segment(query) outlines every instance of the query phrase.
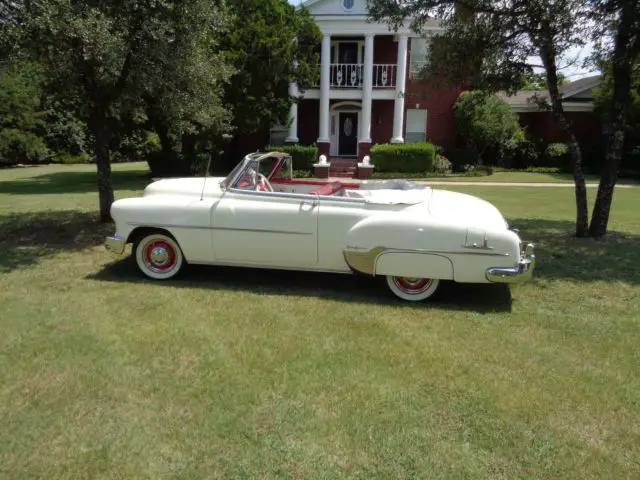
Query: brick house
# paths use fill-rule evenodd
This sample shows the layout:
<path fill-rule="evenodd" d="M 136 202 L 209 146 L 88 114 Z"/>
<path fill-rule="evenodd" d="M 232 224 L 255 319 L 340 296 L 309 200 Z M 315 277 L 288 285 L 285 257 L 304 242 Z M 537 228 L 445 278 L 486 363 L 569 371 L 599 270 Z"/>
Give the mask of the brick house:
<path fill-rule="evenodd" d="M 307 0 L 303 5 L 310 11 L 323 35 L 321 46 L 321 77 L 319 85 L 304 92 L 298 92 L 295 84 L 290 85 L 290 95 L 301 99 L 291 107 L 289 127 L 272 129 L 270 143 L 299 143 L 303 145 L 317 144 L 320 155 L 336 158 L 360 160 L 369 153 L 372 144 L 415 142 L 427 140 L 442 146 L 451 146 L 456 141 L 451 109 L 461 90 L 457 88 L 426 93 L 424 86 L 414 80 L 415 73 L 422 69 L 426 60 L 425 38 L 406 27 L 391 32 L 386 24 L 368 22 L 366 0 Z M 427 33 L 441 30 L 434 20 L 423 28 Z"/>
<path fill-rule="evenodd" d="M 309 10 L 324 37 L 319 48 L 321 60 L 320 85 L 300 93 L 295 84 L 290 85 L 289 95 L 300 99 L 291 108 L 288 127 L 276 127 L 260 136 L 247 139 L 244 145 L 261 147 L 266 144 L 297 143 L 304 145 L 317 145 L 319 154 L 328 156 L 335 174 L 346 164 L 347 171 L 354 172 L 356 162 L 362 161 L 374 144 L 428 141 L 443 147 L 455 147 L 457 136 L 453 120 L 453 106 L 464 88 L 432 89 L 416 76 L 426 64 L 426 36 L 443 30 L 436 20 L 429 21 L 419 34 L 405 25 L 392 32 L 386 24 L 369 21 L 366 0 L 308 0 L 302 4 Z M 601 134 L 601 127 L 594 113 L 591 89 L 599 83 L 600 77 L 590 77 L 572 83 L 563 90 L 566 110 L 579 131 L 579 140 Z M 539 109 L 527 99 L 538 92 L 520 92 L 515 96 L 505 98 L 519 116 L 521 124 L 533 135 L 547 142 L 561 141 L 565 138 L 556 128 L 552 115 Z"/>
<path fill-rule="evenodd" d="M 601 75 L 594 75 L 580 79 L 560 88 L 564 108 L 567 118 L 572 124 L 574 132 L 579 143 L 586 145 L 600 141 L 603 134 L 603 125 L 599 115 L 594 112 L 594 100 L 593 89 L 601 84 Z M 546 91 L 521 91 L 512 96 L 502 95 L 500 96 L 511 105 L 512 110 L 518 115 L 520 124 L 532 136 L 546 143 L 567 141 L 566 134 L 557 128 L 552 112 L 540 109 L 538 104 L 534 101 L 536 97 L 548 101 L 549 96 Z"/>

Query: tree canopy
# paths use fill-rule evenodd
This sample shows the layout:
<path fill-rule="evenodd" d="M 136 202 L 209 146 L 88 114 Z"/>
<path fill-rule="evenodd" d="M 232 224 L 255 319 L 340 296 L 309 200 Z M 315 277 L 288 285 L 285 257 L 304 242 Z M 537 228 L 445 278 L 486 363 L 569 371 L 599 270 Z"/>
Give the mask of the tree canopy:
<path fill-rule="evenodd" d="M 295 81 L 301 92 L 313 86 L 319 77 L 319 55 L 318 46 L 321 40 L 321 34 L 313 19 L 305 8 L 296 9 L 285 0 L 229 0 L 228 4 L 232 14 L 230 27 L 222 34 L 220 47 L 227 52 L 227 57 L 236 70 L 225 90 L 224 98 L 232 113 L 232 124 L 238 131 L 247 133 L 269 128 L 276 124 L 287 124 L 291 102 L 297 100 L 289 98 L 289 83 Z"/>
<path fill-rule="evenodd" d="M 224 127 L 227 120 L 221 99 L 222 89 L 231 72 L 221 57 L 215 53 L 216 29 L 224 29 L 226 14 L 217 2 L 206 0 L 135 0 L 124 2 L 113 0 L 70 2 L 63 0 L 52 0 L 45 2 L 31 2 L 19 28 L 20 52 L 42 63 L 46 88 L 55 94 L 56 99 L 86 122 L 93 136 L 100 197 L 100 217 L 107 221 L 113 197 L 110 170 L 110 141 L 126 119 L 142 114 L 147 97 L 157 98 L 166 116 L 177 131 L 187 130 L 196 125 Z"/>
<path fill-rule="evenodd" d="M 415 0 L 407 3 L 394 0 L 368 0 L 370 14 L 375 21 L 387 21 L 393 28 L 409 20 L 415 30 L 420 31 L 427 20 L 435 16 L 441 21 L 444 32 L 429 37 L 429 62 L 424 73 L 431 79 L 490 92 L 502 91 L 514 92 L 525 87 L 535 68 L 543 69 L 550 101 L 548 107 L 553 114 L 559 128 L 569 139 L 575 185 L 576 207 L 576 236 L 599 235 L 605 234 L 621 151 L 621 139 L 624 135 L 625 112 L 630 103 L 629 67 L 638 57 L 640 29 L 640 11 L 636 0 L 542 0 L 538 1 L 508 0 Z M 573 49 L 584 46 L 588 40 L 602 40 L 602 52 L 612 59 L 614 84 L 612 104 L 612 129 L 593 218 L 589 227 L 587 195 L 582 165 L 582 153 L 564 109 L 560 92 L 562 68 L 574 62 L 570 54 Z"/>

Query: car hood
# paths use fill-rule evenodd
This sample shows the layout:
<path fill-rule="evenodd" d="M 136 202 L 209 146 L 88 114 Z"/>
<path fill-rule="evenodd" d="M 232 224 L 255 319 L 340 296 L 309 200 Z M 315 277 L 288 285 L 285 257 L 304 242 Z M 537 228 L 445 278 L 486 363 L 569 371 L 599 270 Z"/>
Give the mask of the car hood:
<path fill-rule="evenodd" d="M 496 207 L 490 203 L 477 197 L 471 195 L 448 191 L 434 189 L 430 198 L 426 204 L 429 212 L 433 217 L 441 219 L 446 219 L 447 221 L 472 226 L 480 226 L 485 228 L 506 229 L 508 225 L 505 219 Z"/>
<path fill-rule="evenodd" d="M 156 181 L 147 186 L 144 191 L 144 196 L 157 195 L 178 195 L 195 196 L 199 197 L 203 192 L 208 195 L 221 193 L 220 183 L 225 177 L 195 177 L 190 178 L 183 178 L 165 179 Z"/>

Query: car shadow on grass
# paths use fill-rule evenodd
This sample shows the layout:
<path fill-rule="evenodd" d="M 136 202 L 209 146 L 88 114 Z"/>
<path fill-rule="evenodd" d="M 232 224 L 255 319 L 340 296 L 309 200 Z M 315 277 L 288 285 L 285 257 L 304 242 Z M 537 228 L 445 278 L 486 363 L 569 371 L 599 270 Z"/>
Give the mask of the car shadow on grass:
<path fill-rule="evenodd" d="M 265 295 L 286 295 L 322 298 L 348 302 L 423 308 L 427 306 L 452 310 L 472 311 L 480 313 L 503 312 L 511 312 L 512 302 L 509 288 L 505 285 L 477 285 L 442 282 L 437 292 L 429 301 L 414 303 L 404 301 L 395 297 L 389 290 L 383 278 L 373 278 L 362 275 L 349 275 L 315 272 L 291 271 L 254 268 L 189 265 L 178 278 L 160 282 L 148 279 L 139 272 L 132 257 L 128 257 L 109 264 L 101 271 L 87 276 L 88 279 L 115 282 L 147 283 L 160 286 L 246 292 Z"/>
<path fill-rule="evenodd" d="M 92 193 L 96 191 L 96 171 L 72 171 L 66 172 L 51 172 L 22 179 L 0 181 L 0 194 L 25 195 L 59 194 L 72 193 Z M 119 190 L 140 190 L 153 181 L 150 172 L 142 170 L 128 170 L 122 171 L 112 170 L 112 185 Z"/>
<path fill-rule="evenodd" d="M 103 243 L 105 236 L 113 233 L 113 223 L 99 223 L 97 212 L 86 212 L 74 210 L 50 210 L 37 212 L 26 212 L 4 215 L 0 215 L 0 273 L 7 273 L 17 269 L 29 267 L 36 264 L 42 259 L 54 256 L 62 251 L 77 250 L 94 247 Z"/>
<path fill-rule="evenodd" d="M 602 238 L 575 238 L 575 224 L 571 221 L 517 218 L 508 220 L 510 225 L 520 230 L 522 240 L 535 243 L 537 263 L 534 277 L 538 279 L 560 279 L 587 282 L 601 281 L 608 282 L 617 281 L 633 284 L 640 284 L 640 235 L 611 231 Z"/>

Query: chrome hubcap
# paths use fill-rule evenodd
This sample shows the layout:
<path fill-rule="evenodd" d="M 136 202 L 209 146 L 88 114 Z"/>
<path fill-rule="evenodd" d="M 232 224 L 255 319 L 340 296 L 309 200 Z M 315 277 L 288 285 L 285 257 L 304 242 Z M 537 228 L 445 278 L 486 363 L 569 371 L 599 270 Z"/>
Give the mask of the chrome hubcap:
<path fill-rule="evenodd" d="M 169 253 L 166 248 L 157 246 L 151 251 L 150 258 L 151 262 L 159 266 L 166 264 L 169 260 Z"/>
<path fill-rule="evenodd" d="M 163 240 L 151 240 L 144 248 L 143 259 L 147 268 L 156 273 L 167 273 L 172 270 L 176 263 L 176 253 L 172 245 Z"/>
<path fill-rule="evenodd" d="M 411 277 L 394 277 L 393 281 L 396 287 L 403 292 L 407 294 L 415 295 L 423 293 L 431 286 L 432 280 L 430 279 Z"/>

